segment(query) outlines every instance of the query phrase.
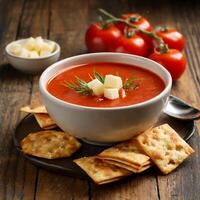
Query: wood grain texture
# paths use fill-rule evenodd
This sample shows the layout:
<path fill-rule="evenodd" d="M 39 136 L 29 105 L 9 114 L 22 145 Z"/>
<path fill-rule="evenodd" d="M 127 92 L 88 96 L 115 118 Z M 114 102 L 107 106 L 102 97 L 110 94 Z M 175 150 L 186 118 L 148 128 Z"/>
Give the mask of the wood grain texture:
<path fill-rule="evenodd" d="M 1 29 L 0 39 L 1 43 L 0 48 L 0 64 L 2 69 L 0 75 L 0 131 L 0 190 L 0 199 L 22 199 L 25 194 L 28 199 L 34 199 L 34 182 L 35 176 L 31 176 L 34 174 L 34 167 L 30 164 L 25 162 L 23 158 L 19 155 L 13 147 L 12 134 L 14 133 L 15 127 L 21 117 L 18 110 L 23 104 L 29 102 L 30 84 L 26 82 L 28 79 L 15 70 L 9 65 L 5 64 L 6 61 L 4 53 L 4 48 L 6 44 L 15 39 L 17 34 L 20 18 L 23 8 L 23 1 L 1 1 L 0 4 L 1 13 L 0 24 Z M 25 184 L 28 180 L 29 184 Z"/>
<path fill-rule="evenodd" d="M 17 199 L 35 199 L 40 200 L 51 199 L 60 200 L 64 199 L 87 200 L 109 200 L 114 199 L 130 200 L 134 199 L 151 200 L 157 199 L 166 200 L 194 200 L 199 199 L 200 177 L 200 139 L 197 132 L 190 142 L 191 146 L 195 149 L 196 153 L 171 174 L 163 177 L 155 167 L 139 175 L 130 177 L 122 181 L 102 186 L 98 186 L 90 182 L 48 172 L 42 169 L 38 169 L 20 156 L 13 147 L 12 136 L 16 125 L 24 115 L 18 112 L 20 107 L 28 104 L 39 105 L 41 102 L 38 86 L 39 76 L 25 75 L 13 69 L 10 65 L 6 64 L 6 60 L 4 54 L 4 46 L 8 43 L 16 38 L 20 38 L 40 35 L 56 41 L 61 45 L 62 53 L 61 58 L 63 58 L 87 52 L 84 42 L 84 34 L 88 25 L 93 22 L 98 20 L 97 8 L 103 8 L 118 16 L 124 12 L 138 12 L 144 15 L 151 21 L 153 25 L 160 24 L 166 24 L 177 27 L 187 37 L 187 45 L 185 51 L 188 61 L 188 65 L 184 74 L 179 81 L 173 85 L 172 93 L 177 96 L 182 98 L 197 107 L 200 107 L 200 41 L 199 37 L 200 33 L 200 5 L 197 0 L 185 1 L 178 0 L 175 2 L 171 0 L 153 1 L 144 0 L 140 1 L 124 0 L 87 0 L 83 1 L 79 0 L 69 1 L 45 0 L 41 1 L 37 0 L 33 1 L 26 0 L 6 1 L 0 0 L 0 68 L 2 68 L 0 75 L 0 167 L 0 199 L 6 200 Z M 197 125 L 199 131 L 200 129 L 200 124 L 198 120 Z"/>
<path fill-rule="evenodd" d="M 91 184 L 91 199 L 98 200 L 106 200 L 110 199 L 131 200 L 131 199 L 138 200 L 142 200 L 140 199 L 147 200 L 157 200 L 159 199 L 158 194 L 155 176 L 154 171 L 151 169 L 139 175 L 133 175 L 121 181 L 112 183 L 107 185 L 98 186 L 93 184 Z"/>
<path fill-rule="evenodd" d="M 87 12 L 87 8 L 83 1 L 52 1 L 49 6 L 51 15 L 50 16 L 51 20 L 49 24 L 49 38 L 58 42 L 61 46 L 62 58 L 84 52 L 84 44 L 83 40 L 84 36 L 84 31 L 78 31 L 85 29 L 86 25 Z M 51 199 L 60 199 L 58 200 L 70 199 L 83 200 L 88 199 L 88 183 L 89 182 L 65 176 L 52 174 L 43 170 L 39 170 L 38 185 L 36 192 L 36 199 L 40 200 Z M 37 93 L 38 89 L 37 84 L 37 79 L 33 83 L 33 89 Z M 35 96 L 32 97 L 33 101 L 38 98 Z M 79 23 L 79 28 L 78 30 L 76 24 Z M 76 12 L 72 11 L 76 10 Z"/>
<path fill-rule="evenodd" d="M 42 36 L 44 38 L 48 38 L 49 32 L 50 9 L 50 1 L 46 0 L 47 1 L 27 1 L 24 7 L 24 10 L 20 24 L 18 35 L 19 38 L 34 36 L 34 37 L 38 36 Z M 36 106 L 41 104 L 42 103 L 38 87 L 39 77 L 39 75 L 35 76 L 31 76 L 29 80 L 31 83 L 30 99 L 29 104 L 33 105 L 31 106 Z M 34 187 L 33 185 L 34 191 L 33 199 L 34 198 L 35 199 L 37 194 L 37 190 L 41 188 L 37 187 L 41 178 L 40 178 L 45 172 L 44 170 L 40 170 L 35 167 L 34 166 L 35 171 L 34 171 L 33 175 L 35 178 Z M 46 178 L 50 178 L 48 177 L 52 175 L 49 173 L 47 173 Z M 51 187 L 48 182 L 44 186 L 49 185 L 49 189 Z M 40 199 L 39 196 L 38 199 Z M 56 182 L 51 182 L 54 183 Z"/>
<path fill-rule="evenodd" d="M 23 7 L 23 0 L 17 0 L 13 2 L 12 0 L 8 0 L 8 1 L 1 0 L 0 3 L 0 16 L 1 14 L 0 21 L 0 44 L 1 42 L 0 49 L 0 55 L 1 65 L 0 69 L 3 68 L 6 60 L 5 56 L 4 49 L 7 44 L 15 39 L 17 34 L 19 22 Z"/>
<path fill-rule="evenodd" d="M 0 155 L 3 156 L 1 169 L 2 176 L 4 181 L 2 182 L 3 187 L 0 187 L 0 191 L 2 189 L 3 195 L 0 195 L 0 199 L 34 199 L 35 195 L 36 180 L 37 180 L 37 169 L 28 162 L 24 160 L 23 157 L 17 153 L 15 149 L 13 149 L 12 135 L 15 129 L 17 123 L 24 115 L 19 113 L 19 108 L 23 106 L 31 103 L 31 98 L 33 97 L 35 100 L 38 101 L 38 95 L 35 95 L 35 93 L 38 93 L 38 89 L 36 90 L 33 83 L 35 79 L 35 83 L 37 84 L 38 81 L 38 77 L 34 77 L 30 75 L 25 75 L 11 68 L 9 65 L 5 69 L 2 69 L 0 82 L 1 84 L 0 91 L 1 91 L 1 112 L 4 113 L 4 115 L 0 116 L 4 118 L 1 121 L 3 125 L 2 135 L 4 140 L 2 140 L 3 144 L 0 145 L 1 148 L 3 148 L 6 153 Z M 45 33 L 47 33 L 47 28 L 45 32 L 45 24 L 49 24 L 40 19 L 46 19 L 46 14 L 43 14 L 44 11 L 45 1 L 29 2 L 29 1 L 18 3 L 18 6 L 15 3 L 12 8 L 12 4 L 10 3 L 9 6 L 12 8 L 11 13 L 7 16 L 10 17 L 8 27 L 12 26 L 13 30 L 9 30 L 9 34 L 13 34 L 13 38 L 10 38 L 8 42 L 15 40 L 15 38 L 25 38 L 31 35 L 42 35 L 43 37 Z M 11 18 L 9 15 L 11 14 L 14 19 Z M 46 4 L 48 6 L 48 2 L 46 1 Z M 18 22 L 15 20 L 18 19 Z"/>
<path fill-rule="evenodd" d="M 42 174 L 40 171 L 40 173 L 38 181 L 37 193 L 36 194 L 36 199 L 41 200 L 50 200 L 48 199 L 63 200 L 73 199 L 76 200 L 87 200 L 88 198 L 88 188 L 86 184 L 86 181 L 68 177 L 63 175 L 51 173 L 46 171 L 42 170 Z"/>
<path fill-rule="evenodd" d="M 188 63 L 186 71 L 179 81 L 173 86 L 173 94 L 180 97 L 195 106 L 200 108 L 200 98 L 198 77 L 200 77 L 199 68 L 198 64 L 199 60 L 198 35 L 200 31 L 199 29 L 197 34 L 192 34 L 192 30 L 199 26 L 198 21 L 199 20 L 193 17 L 195 16 L 199 17 L 199 12 L 200 6 L 194 1 L 188 1 L 183 4 L 179 0 L 174 4 L 170 4 L 170 7 L 172 15 L 172 24 L 176 27 L 186 36 L 187 40 L 187 44 L 185 52 L 188 60 Z M 200 173 L 198 173 L 200 170 L 199 164 L 200 162 L 199 154 L 200 150 L 200 139 L 197 132 L 190 142 L 191 146 L 195 149 L 195 154 L 181 165 L 177 170 L 168 176 L 158 176 L 158 182 L 160 194 L 160 198 L 166 200 L 170 199 L 177 200 L 191 200 L 199 198 L 199 194 L 200 182 L 199 184 Z M 188 7 L 193 10 L 189 20 L 187 12 L 188 11 Z M 200 127 L 198 121 L 197 123 L 198 128 Z M 191 23 L 191 21 L 196 21 L 196 23 Z M 182 12 L 175 12 L 179 10 Z"/>
<path fill-rule="evenodd" d="M 84 33 L 87 27 L 88 8 L 88 2 L 86 1 L 81 1 L 77 0 L 71 1 L 58 1 L 54 0 L 51 4 L 51 19 L 49 33 L 49 38 L 54 40 L 58 42 L 61 46 L 61 58 L 65 58 L 71 56 L 83 53 L 87 52 L 84 43 Z"/>

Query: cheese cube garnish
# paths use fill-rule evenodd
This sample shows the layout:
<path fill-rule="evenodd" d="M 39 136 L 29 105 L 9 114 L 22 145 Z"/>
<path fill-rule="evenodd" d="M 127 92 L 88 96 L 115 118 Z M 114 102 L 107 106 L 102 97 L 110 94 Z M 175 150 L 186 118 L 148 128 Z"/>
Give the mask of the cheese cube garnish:
<path fill-rule="evenodd" d="M 107 88 L 115 88 L 119 90 L 121 87 L 122 89 L 122 81 L 121 77 L 112 75 L 106 75 L 105 78 L 104 87 Z"/>
<path fill-rule="evenodd" d="M 22 50 L 22 46 L 20 44 L 14 43 L 10 46 L 10 49 L 9 49 L 12 54 L 19 56 Z"/>
<path fill-rule="evenodd" d="M 30 51 L 29 53 L 29 57 L 32 58 L 38 58 L 39 57 L 39 53 L 38 55 L 37 51 Z"/>
<path fill-rule="evenodd" d="M 104 85 L 97 79 L 95 79 L 91 81 L 87 84 L 90 89 L 92 89 L 94 95 L 99 96 L 103 95 L 104 93 Z"/>
<path fill-rule="evenodd" d="M 121 89 L 119 92 L 119 94 L 121 98 L 125 98 L 126 97 L 126 93 L 124 89 Z"/>
<path fill-rule="evenodd" d="M 118 99 L 119 97 L 119 92 L 117 88 L 104 88 L 104 97 L 111 100 Z"/>

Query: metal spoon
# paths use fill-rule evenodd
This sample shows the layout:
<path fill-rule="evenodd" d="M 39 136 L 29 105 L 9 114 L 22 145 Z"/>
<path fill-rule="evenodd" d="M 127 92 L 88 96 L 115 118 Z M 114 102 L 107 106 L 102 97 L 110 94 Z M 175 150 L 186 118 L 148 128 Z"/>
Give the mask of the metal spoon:
<path fill-rule="evenodd" d="M 182 100 L 176 97 L 171 95 L 168 100 L 167 104 L 164 110 L 164 114 L 165 113 L 170 116 L 178 119 L 185 120 L 191 120 L 200 119 L 200 110 L 197 109 L 193 107 L 189 104 Z"/>

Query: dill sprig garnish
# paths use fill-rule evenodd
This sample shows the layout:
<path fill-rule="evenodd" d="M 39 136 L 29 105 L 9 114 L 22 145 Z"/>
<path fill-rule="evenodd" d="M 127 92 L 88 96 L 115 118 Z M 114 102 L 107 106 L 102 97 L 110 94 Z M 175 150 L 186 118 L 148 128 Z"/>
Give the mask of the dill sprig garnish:
<path fill-rule="evenodd" d="M 76 83 L 73 83 L 65 81 L 64 82 L 63 84 L 64 86 L 74 90 L 78 93 L 82 94 L 86 96 L 92 95 L 93 92 L 92 89 L 90 89 L 85 81 L 76 76 Z"/>

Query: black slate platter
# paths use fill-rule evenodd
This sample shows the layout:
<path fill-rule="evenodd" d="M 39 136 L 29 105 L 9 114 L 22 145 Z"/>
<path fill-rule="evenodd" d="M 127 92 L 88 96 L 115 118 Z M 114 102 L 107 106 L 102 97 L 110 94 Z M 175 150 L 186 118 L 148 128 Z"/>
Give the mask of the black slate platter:
<path fill-rule="evenodd" d="M 82 145 L 81 149 L 80 149 L 72 156 L 68 158 L 57 159 L 51 160 L 35 157 L 26 155 L 21 152 L 20 141 L 26 136 L 30 133 L 33 132 L 41 131 L 42 130 L 37 123 L 33 115 L 27 115 L 18 125 L 15 132 L 14 137 L 14 143 L 18 151 L 20 151 L 23 156 L 34 164 L 38 166 L 58 173 L 62 173 L 67 175 L 70 176 L 82 178 L 87 178 L 87 177 L 86 173 L 73 162 L 74 159 L 86 156 L 89 156 L 96 155 L 106 148 L 108 148 L 108 146 L 100 146 L 89 144 L 83 141 L 81 141 Z M 175 119 L 163 114 L 160 118 L 158 124 L 168 123 L 171 127 L 175 129 L 186 141 L 190 139 L 190 137 L 194 134 L 195 130 L 195 125 L 194 121 L 182 121 Z"/>

